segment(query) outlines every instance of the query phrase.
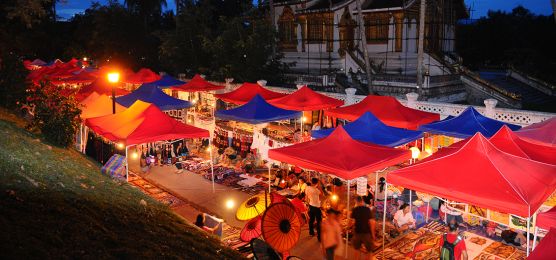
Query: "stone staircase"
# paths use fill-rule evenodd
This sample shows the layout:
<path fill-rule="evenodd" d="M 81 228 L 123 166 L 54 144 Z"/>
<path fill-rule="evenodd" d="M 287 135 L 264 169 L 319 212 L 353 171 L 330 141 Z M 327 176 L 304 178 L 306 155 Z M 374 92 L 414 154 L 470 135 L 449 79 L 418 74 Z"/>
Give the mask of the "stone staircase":
<path fill-rule="evenodd" d="M 522 102 L 524 108 L 527 108 L 531 106 L 538 106 L 543 107 L 548 106 L 552 106 L 556 105 L 556 97 L 551 96 L 513 78 L 507 76 L 506 71 L 478 71 L 481 78 L 489 82 L 510 92 L 520 94 Z"/>

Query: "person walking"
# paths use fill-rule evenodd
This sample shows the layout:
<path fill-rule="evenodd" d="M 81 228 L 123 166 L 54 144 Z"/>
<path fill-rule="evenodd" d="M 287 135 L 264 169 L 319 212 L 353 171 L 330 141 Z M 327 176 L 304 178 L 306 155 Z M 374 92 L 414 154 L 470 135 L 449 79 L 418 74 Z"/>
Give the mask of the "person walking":
<path fill-rule="evenodd" d="M 311 183 L 313 184 L 310 186 L 306 186 L 305 191 L 306 201 L 309 206 L 309 224 L 308 222 L 309 230 L 309 236 L 315 236 L 314 227 L 316 227 L 317 232 L 317 239 L 320 241 L 321 230 L 320 230 L 322 219 L 322 213 L 320 208 L 321 206 L 320 196 L 322 195 L 322 191 L 318 187 L 319 180 L 316 178 L 312 178 Z M 314 224 L 316 220 L 316 226 Z"/>
<path fill-rule="evenodd" d="M 335 255 L 339 255 L 343 252 L 342 247 L 341 231 L 342 231 L 338 218 L 339 212 L 331 208 L 326 211 L 327 217 L 321 224 L 321 246 L 325 256 L 325 259 L 330 260 L 335 259 Z"/>
<path fill-rule="evenodd" d="M 358 196 L 356 200 L 356 207 L 354 207 L 351 214 L 351 218 L 355 220 L 354 227 L 354 233 L 352 241 L 353 246 L 356 251 L 355 255 L 355 259 L 360 259 L 362 254 L 361 247 L 363 244 L 368 252 L 366 258 L 367 259 L 371 259 L 372 256 L 373 244 L 371 232 L 371 220 L 373 217 L 370 208 L 366 207 L 362 197 Z"/>
<path fill-rule="evenodd" d="M 458 234 L 458 230 L 459 226 L 455 219 L 451 219 L 451 220 L 448 224 L 448 231 L 450 232 L 444 234 L 441 238 L 439 242 L 440 246 L 440 260 L 467 260 L 468 256 L 464 239 L 461 235 Z"/>

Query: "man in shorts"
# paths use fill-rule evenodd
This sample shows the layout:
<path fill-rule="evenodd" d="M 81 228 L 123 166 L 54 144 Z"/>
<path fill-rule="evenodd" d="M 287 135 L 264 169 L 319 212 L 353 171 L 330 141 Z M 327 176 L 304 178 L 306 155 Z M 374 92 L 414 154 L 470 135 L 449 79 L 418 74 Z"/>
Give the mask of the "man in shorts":
<path fill-rule="evenodd" d="M 371 259 L 372 255 L 373 245 L 370 222 L 373 216 L 372 216 L 370 208 L 366 207 L 362 198 L 358 196 L 356 200 L 357 204 L 356 207 L 352 209 L 351 218 L 355 219 L 354 227 L 355 225 L 353 240 L 352 238 L 352 243 L 356 251 L 355 255 L 355 259 L 360 259 L 362 252 L 360 251 L 362 243 L 368 251 L 366 259 Z"/>

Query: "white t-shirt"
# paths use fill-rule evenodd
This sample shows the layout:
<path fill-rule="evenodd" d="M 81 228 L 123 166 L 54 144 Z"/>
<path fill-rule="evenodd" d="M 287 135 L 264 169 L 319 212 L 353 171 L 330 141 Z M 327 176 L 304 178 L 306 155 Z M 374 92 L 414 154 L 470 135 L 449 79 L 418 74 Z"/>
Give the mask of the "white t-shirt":
<path fill-rule="evenodd" d="M 400 226 L 400 227 L 406 224 L 414 224 L 415 222 L 415 221 L 411 213 L 412 212 L 409 212 L 406 214 L 403 213 L 403 210 L 399 210 L 395 213 L 394 218 L 394 220 L 396 220 L 398 226 Z"/>
<path fill-rule="evenodd" d="M 307 186 L 305 189 L 306 199 L 307 203 L 311 206 L 320 208 L 321 204 L 320 199 L 320 191 L 316 188 L 312 186 Z"/>

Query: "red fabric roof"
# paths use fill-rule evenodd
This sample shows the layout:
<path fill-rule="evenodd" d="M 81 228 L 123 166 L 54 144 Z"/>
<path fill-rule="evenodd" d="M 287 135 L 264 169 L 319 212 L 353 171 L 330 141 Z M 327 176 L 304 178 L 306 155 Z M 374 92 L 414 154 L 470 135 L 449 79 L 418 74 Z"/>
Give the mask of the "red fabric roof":
<path fill-rule="evenodd" d="M 130 75 L 127 76 L 122 79 L 123 82 L 133 84 L 140 84 L 147 83 L 159 80 L 161 78 L 159 74 L 157 74 L 151 70 L 145 68 L 141 68 L 137 73 Z"/>
<path fill-rule="evenodd" d="M 92 92 L 96 92 L 101 95 L 104 94 L 108 96 L 112 96 L 112 85 L 104 78 L 97 78 L 99 79 L 95 80 L 92 84 L 84 86 L 77 92 L 76 97 L 77 100 L 81 100 L 85 98 L 91 94 Z M 115 88 L 116 96 L 118 96 L 125 95 L 131 93 L 128 91 L 117 87 Z"/>
<path fill-rule="evenodd" d="M 351 105 L 330 110 L 325 112 L 326 115 L 339 118 L 345 119 L 350 121 L 354 121 L 366 112 L 370 112 L 387 125 L 395 127 L 416 130 L 421 125 L 440 120 L 439 114 L 431 113 L 410 108 L 404 106 L 397 100 L 393 97 L 389 96 L 382 96 L 370 95 L 358 103 Z"/>
<path fill-rule="evenodd" d="M 54 84 L 78 84 L 91 83 L 97 79 L 97 76 L 92 73 L 86 71 L 82 71 L 78 74 L 67 78 L 65 78 L 58 80 L 53 81 Z"/>
<path fill-rule="evenodd" d="M 263 87 L 256 83 L 248 83 L 244 83 L 238 88 L 230 92 L 222 94 L 215 94 L 214 96 L 226 102 L 232 103 L 240 105 L 244 104 L 250 101 L 254 97 L 258 94 L 262 97 L 267 101 L 274 99 L 283 97 L 287 95 L 280 93 L 271 91 Z"/>
<path fill-rule="evenodd" d="M 388 175 L 388 181 L 393 184 L 442 197 L 524 217 L 534 213 L 556 188 L 556 166 L 543 163 L 505 153 L 498 149 L 484 137 L 478 133 L 457 151 L 442 157 L 424 161 L 415 165 L 398 170 Z"/>
<path fill-rule="evenodd" d="M 536 224 L 539 227 L 543 229 L 548 230 L 551 228 L 556 228 L 556 206 L 545 212 L 540 213 L 537 215 Z"/>
<path fill-rule="evenodd" d="M 556 165 L 556 147 L 551 147 L 529 142 L 520 138 L 507 126 L 503 126 L 496 134 L 492 136 L 489 140 L 495 147 L 507 153 L 517 156 L 530 159 L 536 161 Z M 458 150 L 467 143 L 471 139 L 467 138 L 448 147 L 443 148 L 432 156 L 425 160 L 428 160 L 445 156 Z"/>
<path fill-rule="evenodd" d="M 527 258 L 527 260 L 553 260 L 556 255 L 556 228 L 551 228 L 548 233 L 535 248 Z"/>
<path fill-rule="evenodd" d="M 518 136 L 531 142 L 534 142 L 539 144 L 552 146 L 556 148 L 556 116 L 542 122 L 533 124 L 529 126 L 523 128 L 516 132 Z"/>
<path fill-rule="evenodd" d="M 206 91 L 217 90 L 225 88 L 224 86 L 221 86 L 213 84 L 207 81 L 198 74 L 197 74 L 188 82 L 180 86 L 172 87 L 171 89 L 173 90 L 189 92 L 197 92 Z"/>
<path fill-rule="evenodd" d="M 89 118 L 98 117 L 107 115 L 112 114 L 112 99 L 106 95 L 100 95 L 94 92 L 80 102 L 82 106 L 82 111 L 80 116 L 82 120 Z M 116 114 L 122 112 L 127 108 L 115 102 Z"/>
<path fill-rule="evenodd" d="M 332 174 L 346 180 L 351 180 L 358 177 L 364 176 L 373 172 L 402 162 L 410 159 L 411 155 L 410 151 L 387 147 L 359 141 L 352 139 L 342 126 L 338 126 L 328 137 L 305 142 L 281 148 L 273 149 L 269 150 L 269 158 L 301 167 L 325 173 Z"/>
<path fill-rule="evenodd" d="M 177 121 L 164 113 L 158 108 L 155 105 L 141 101 L 137 101 L 123 112 L 104 116 L 86 119 L 85 124 L 98 134 L 114 142 L 122 142 L 126 145 L 131 145 L 164 140 L 184 138 L 198 138 L 209 137 L 209 133 L 207 130 L 184 124 Z"/>
<path fill-rule="evenodd" d="M 306 86 L 304 86 L 296 91 L 284 97 L 276 99 L 269 101 L 269 103 L 275 106 L 285 109 L 301 111 L 309 111 L 334 108 L 341 106 L 345 103 L 341 100 L 335 99 L 322 94 L 316 92 L 312 90 Z"/>

